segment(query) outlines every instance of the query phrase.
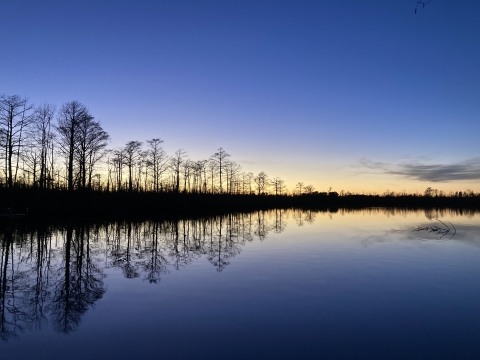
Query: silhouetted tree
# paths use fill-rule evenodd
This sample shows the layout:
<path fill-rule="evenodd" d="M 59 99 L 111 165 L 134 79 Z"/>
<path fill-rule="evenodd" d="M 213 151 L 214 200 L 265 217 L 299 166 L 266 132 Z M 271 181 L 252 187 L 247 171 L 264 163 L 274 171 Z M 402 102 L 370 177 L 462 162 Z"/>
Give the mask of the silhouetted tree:
<path fill-rule="evenodd" d="M 211 158 L 210 158 L 207 165 L 209 173 L 209 181 L 211 189 L 210 188 L 212 194 L 215 193 L 215 178 L 217 174 L 218 170 L 216 162 Z"/>
<path fill-rule="evenodd" d="M 102 158 L 105 154 L 104 150 L 106 147 L 110 138 L 109 134 L 105 131 L 104 131 L 99 122 L 92 122 L 89 126 L 87 134 L 86 149 L 86 158 L 87 162 L 86 166 L 87 174 L 87 187 L 90 188 L 92 187 L 92 177 L 94 170 L 95 166 Z"/>
<path fill-rule="evenodd" d="M 281 195 L 285 192 L 286 188 L 284 182 L 281 178 L 277 177 L 275 177 L 271 182 L 271 184 L 274 190 L 276 196 L 277 195 Z"/>
<path fill-rule="evenodd" d="M 111 164 L 115 175 L 115 180 L 114 182 L 116 191 L 118 191 L 122 189 L 123 179 L 123 167 L 125 163 L 124 158 L 124 150 L 122 147 L 121 149 L 117 149 L 113 150 L 112 156 L 110 159 Z"/>
<path fill-rule="evenodd" d="M 307 195 L 312 195 L 313 191 L 314 193 L 315 188 L 311 185 L 309 184 L 304 187 L 304 193 L 309 194 Z"/>
<path fill-rule="evenodd" d="M 301 195 L 303 193 L 304 183 L 302 182 L 298 182 L 295 187 L 295 189 L 298 195 Z"/>
<path fill-rule="evenodd" d="M 237 177 L 241 170 L 241 166 L 237 163 L 232 161 L 227 160 L 224 167 L 225 169 L 226 180 L 227 186 L 227 193 L 232 194 L 235 192 L 235 186 L 237 182 Z"/>
<path fill-rule="evenodd" d="M 220 147 L 216 153 L 212 155 L 211 159 L 218 169 L 219 179 L 219 192 L 223 194 L 223 186 L 222 175 L 224 171 L 224 166 L 226 159 L 226 158 L 230 157 L 230 154 L 226 153 L 222 147 Z"/>
<path fill-rule="evenodd" d="M 206 173 L 208 160 L 199 160 L 201 161 L 197 161 L 192 165 L 194 170 L 194 186 L 195 192 L 204 193 L 206 193 L 207 187 L 207 177 Z"/>
<path fill-rule="evenodd" d="M 182 171 L 183 175 L 184 183 L 184 190 L 183 190 L 186 194 L 187 190 L 187 182 L 188 184 L 188 191 L 190 191 L 190 181 L 191 173 L 193 166 L 193 162 L 190 160 L 188 159 L 182 163 L 181 166 Z"/>
<path fill-rule="evenodd" d="M 23 143 L 26 128 L 30 125 L 33 120 L 33 115 L 31 111 L 34 105 L 29 104 L 27 98 L 22 98 L 17 95 L 10 96 L 2 95 L 0 97 L 0 137 L 1 145 L 4 151 L 4 156 L 5 166 L 4 170 L 7 186 L 11 189 L 16 181 L 18 170 L 18 165 L 20 158 L 20 154 Z"/>
<path fill-rule="evenodd" d="M 147 140 L 147 144 L 149 145 L 149 149 L 147 151 L 147 156 L 148 166 L 151 167 L 151 171 L 153 179 L 153 190 L 156 192 L 162 191 L 161 186 L 161 178 L 167 169 L 168 165 L 169 158 L 161 145 L 164 141 L 158 138 L 153 138 L 155 139 Z"/>
<path fill-rule="evenodd" d="M 186 154 L 183 149 L 178 149 L 175 153 L 173 157 L 171 158 L 170 163 L 170 167 L 173 172 L 174 176 L 174 188 L 176 193 L 179 193 L 180 189 L 180 175 L 182 164 L 184 163 Z"/>
<path fill-rule="evenodd" d="M 123 150 L 123 154 L 126 167 L 127 165 L 129 175 L 128 182 L 128 188 L 129 192 L 133 192 L 133 171 L 134 167 L 140 156 L 140 150 L 143 142 L 135 141 L 129 141 Z"/>
<path fill-rule="evenodd" d="M 43 104 L 36 108 L 34 120 L 34 131 L 33 138 L 40 153 L 40 161 L 39 186 L 42 189 L 48 188 L 47 187 L 48 180 L 52 179 L 53 175 L 53 170 L 52 166 L 48 166 L 53 164 L 53 158 L 49 163 L 48 158 L 51 153 L 50 150 L 53 149 L 53 143 L 54 135 L 52 131 L 52 121 L 55 111 L 55 106 L 48 104 Z"/>
<path fill-rule="evenodd" d="M 79 171 L 80 185 L 79 187 L 83 189 L 87 188 L 91 188 L 93 170 L 96 163 L 100 160 L 104 153 L 101 151 L 106 147 L 109 137 L 108 133 L 103 130 L 99 122 L 94 121 L 94 117 L 89 114 L 84 115 L 78 123 L 78 129 L 77 144 L 75 153 L 77 158 Z"/>
<path fill-rule="evenodd" d="M 249 172 L 244 174 L 243 181 L 245 187 L 248 188 L 248 194 L 252 194 L 253 193 L 252 188 L 252 181 L 254 177 L 254 176 L 252 172 Z M 245 191 L 244 192 L 245 194 Z"/>
<path fill-rule="evenodd" d="M 74 190 L 74 167 L 75 153 L 78 147 L 80 137 L 79 132 L 80 123 L 91 117 L 86 107 L 78 101 L 73 101 L 63 104 L 58 114 L 57 123 L 58 141 L 60 149 L 66 158 L 67 168 L 67 187 L 70 192 Z"/>
<path fill-rule="evenodd" d="M 265 192 L 269 184 L 268 181 L 268 176 L 265 172 L 261 171 L 256 177 L 255 175 L 254 181 L 257 187 L 257 191 L 258 195 L 259 195 Z"/>

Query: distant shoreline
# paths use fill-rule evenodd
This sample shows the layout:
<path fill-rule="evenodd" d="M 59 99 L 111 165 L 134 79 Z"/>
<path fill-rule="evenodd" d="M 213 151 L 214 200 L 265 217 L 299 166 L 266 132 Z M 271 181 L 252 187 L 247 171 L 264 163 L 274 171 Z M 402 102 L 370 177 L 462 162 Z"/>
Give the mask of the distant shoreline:
<path fill-rule="evenodd" d="M 0 209 L 0 214 L 26 214 L 30 219 L 71 218 L 84 219 L 99 218 L 105 219 L 158 217 L 165 218 L 192 217 L 201 217 L 233 212 L 248 212 L 258 210 L 300 208 L 336 211 L 340 208 L 351 208 L 356 209 L 376 207 L 392 207 L 409 209 L 428 208 L 451 208 L 480 210 L 480 196 L 424 196 L 416 194 L 405 194 L 393 196 L 385 195 L 362 195 L 354 194 L 340 195 L 336 192 L 295 195 L 214 194 L 165 192 L 161 193 L 147 192 L 131 192 L 75 191 L 70 193 L 64 190 L 43 190 L 32 188 L 24 188 L 10 189 L 0 188 L 0 198 L 3 199 Z"/>

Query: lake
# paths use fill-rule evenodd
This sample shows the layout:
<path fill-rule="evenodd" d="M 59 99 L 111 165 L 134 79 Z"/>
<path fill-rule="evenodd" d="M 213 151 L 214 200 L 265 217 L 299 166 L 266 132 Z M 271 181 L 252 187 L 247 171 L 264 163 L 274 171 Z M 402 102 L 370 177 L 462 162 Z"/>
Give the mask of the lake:
<path fill-rule="evenodd" d="M 315 211 L 305 210 L 271 210 L 193 220 L 128 222 L 84 224 L 80 223 L 2 226 L 1 230 L 0 319 L 0 353 L 3 359 L 151 359 L 212 359 L 474 359 L 480 355 L 480 213 L 462 210 L 414 210 L 370 208 L 362 210 Z"/>

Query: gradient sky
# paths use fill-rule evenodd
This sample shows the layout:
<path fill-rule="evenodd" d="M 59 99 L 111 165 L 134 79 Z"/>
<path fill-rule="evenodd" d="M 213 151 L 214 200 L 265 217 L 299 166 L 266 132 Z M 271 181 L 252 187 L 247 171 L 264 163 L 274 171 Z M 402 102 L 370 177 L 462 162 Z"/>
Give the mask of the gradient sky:
<path fill-rule="evenodd" d="M 130 140 L 144 141 L 156 137 L 164 139 L 169 154 L 182 147 L 193 160 L 207 158 L 222 146 L 245 170 L 283 177 L 291 190 L 298 181 L 314 185 L 317 190 L 383 191 L 422 191 L 428 186 L 448 191 L 471 189 L 480 192 L 480 1 L 433 0 L 414 15 L 416 0 L 341 1 L 212 1 L 0 0 L 0 93 L 26 95 L 35 105 L 46 101 L 59 106 L 67 101 L 78 100 L 86 105 L 112 137 L 111 147 L 121 146 Z"/>

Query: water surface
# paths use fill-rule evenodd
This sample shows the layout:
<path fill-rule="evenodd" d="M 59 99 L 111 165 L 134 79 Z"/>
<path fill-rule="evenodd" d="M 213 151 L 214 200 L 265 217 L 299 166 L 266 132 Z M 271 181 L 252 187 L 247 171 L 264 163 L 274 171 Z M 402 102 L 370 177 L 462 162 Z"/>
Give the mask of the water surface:
<path fill-rule="evenodd" d="M 461 359 L 476 358 L 480 351 L 480 215 L 466 211 L 406 211 L 391 209 L 369 209 L 358 211 L 323 212 L 283 210 L 228 215 L 200 220 L 127 222 L 111 223 L 3 227 L 1 244 L 0 353 L 7 359 L 163 358 L 168 359 L 212 358 L 249 359 Z"/>

